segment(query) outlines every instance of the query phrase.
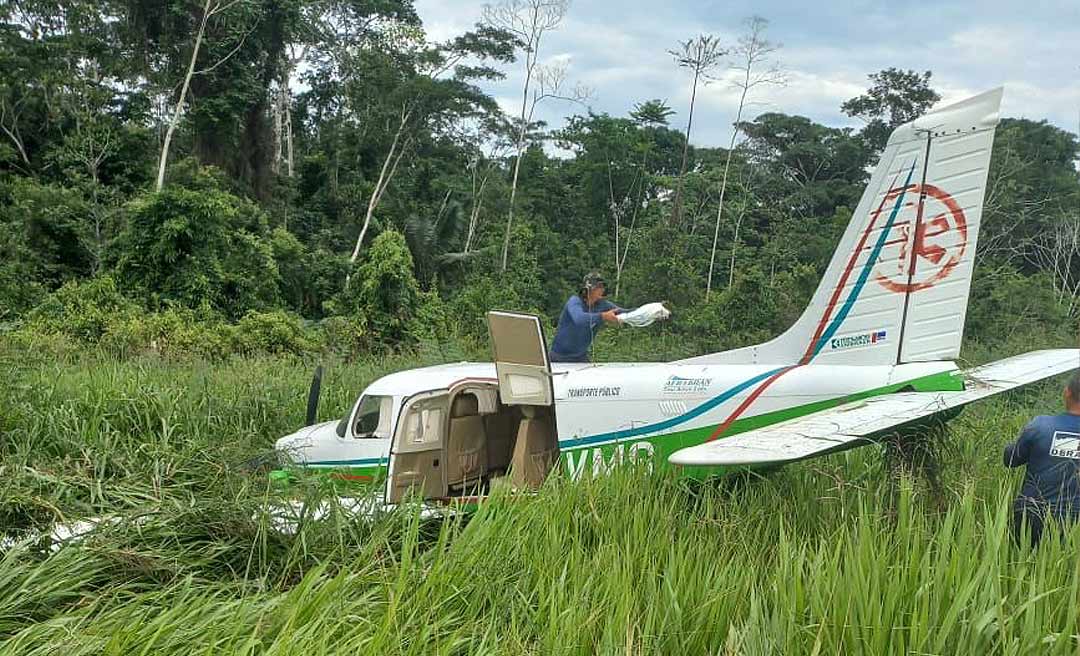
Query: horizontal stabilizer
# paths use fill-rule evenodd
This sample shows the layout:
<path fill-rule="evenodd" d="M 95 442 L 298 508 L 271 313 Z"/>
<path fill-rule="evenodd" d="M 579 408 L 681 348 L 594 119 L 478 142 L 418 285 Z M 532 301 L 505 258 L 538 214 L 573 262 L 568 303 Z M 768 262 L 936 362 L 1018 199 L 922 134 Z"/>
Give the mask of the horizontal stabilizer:
<path fill-rule="evenodd" d="M 1057 349 L 1031 352 L 964 371 L 966 390 L 953 392 L 909 392 L 890 394 L 848 403 L 807 416 L 676 451 L 668 459 L 673 464 L 684 466 L 738 466 L 785 463 L 865 445 L 888 431 L 989 396 L 1076 369 L 1080 366 L 1080 349 Z"/>

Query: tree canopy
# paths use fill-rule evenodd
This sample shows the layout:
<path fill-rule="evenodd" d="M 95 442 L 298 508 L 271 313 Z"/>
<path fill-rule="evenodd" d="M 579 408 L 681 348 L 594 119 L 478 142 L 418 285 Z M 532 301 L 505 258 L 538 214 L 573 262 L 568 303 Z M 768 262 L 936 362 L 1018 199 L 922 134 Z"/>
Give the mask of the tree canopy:
<path fill-rule="evenodd" d="M 484 338 L 483 311 L 495 307 L 531 309 L 552 320 L 585 271 L 603 269 L 621 304 L 669 299 L 681 318 L 669 327 L 687 353 L 742 343 L 780 329 L 811 292 L 863 190 L 869 171 L 891 130 L 939 101 L 931 73 L 890 68 L 870 74 L 867 91 L 842 103 L 842 111 L 865 122 L 860 129 L 826 126 L 781 106 L 739 122 L 731 151 L 690 143 L 690 109 L 658 98 L 630 99 L 627 116 L 613 116 L 568 103 L 565 122 L 553 128 L 504 111 L 484 87 L 529 53 L 520 35 L 494 20 L 442 41 L 432 40 L 409 0 L 209 0 L 108 0 L 104 2 L 20 0 L 0 10 L 0 323 L 26 320 L 48 298 L 62 306 L 84 289 L 90 299 L 120 297 L 143 312 L 252 322 L 251 313 L 283 310 L 312 322 L 345 321 L 368 349 L 456 336 Z M 1048 284 L 1050 293 L 1030 296 L 1052 317 L 1080 315 L 1080 193 L 1077 136 L 1043 121 L 1004 119 L 998 131 L 989 181 L 974 305 L 985 281 L 1022 291 Z M 553 84 L 565 71 L 537 68 L 530 99 L 574 95 Z M 975 309 L 975 337 L 989 339 L 1006 319 Z M 725 49 L 716 44 L 699 76 L 708 76 Z M 716 220 L 724 171 L 728 171 L 723 214 Z M 164 188 L 155 192 L 155 171 L 164 160 Z M 997 286 L 987 302 L 1010 308 Z M 171 152 L 162 152 L 171 126 Z M 708 286 L 723 292 L 704 299 Z"/>

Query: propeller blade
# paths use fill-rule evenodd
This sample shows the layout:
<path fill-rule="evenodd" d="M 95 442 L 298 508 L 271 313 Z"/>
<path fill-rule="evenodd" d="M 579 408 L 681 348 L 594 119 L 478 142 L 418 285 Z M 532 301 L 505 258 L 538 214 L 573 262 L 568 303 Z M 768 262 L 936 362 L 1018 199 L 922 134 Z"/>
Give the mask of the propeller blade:
<path fill-rule="evenodd" d="M 313 425 L 316 421 L 318 404 L 321 388 L 321 383 L 323 372 L 323 368 L 320 364 L 315 371 L 311 386 L 309 391 L 307 407 L 307 426 Z"/>

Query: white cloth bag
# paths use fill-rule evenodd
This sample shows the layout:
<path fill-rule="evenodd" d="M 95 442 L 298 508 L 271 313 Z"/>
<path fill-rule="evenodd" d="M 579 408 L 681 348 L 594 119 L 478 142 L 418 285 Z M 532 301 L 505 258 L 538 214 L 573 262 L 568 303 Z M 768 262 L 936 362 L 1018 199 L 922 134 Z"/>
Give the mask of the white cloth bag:
<path fill-rule="evenodd" d="M 643 327 L 648 326 L 657 321 L 669 318 L 671 314 L 663 304 L 659 302 L 654 302 L 642 306 L 631 312 L 624 313 L 617 315 L 621 323 L 634 327 Z"/>

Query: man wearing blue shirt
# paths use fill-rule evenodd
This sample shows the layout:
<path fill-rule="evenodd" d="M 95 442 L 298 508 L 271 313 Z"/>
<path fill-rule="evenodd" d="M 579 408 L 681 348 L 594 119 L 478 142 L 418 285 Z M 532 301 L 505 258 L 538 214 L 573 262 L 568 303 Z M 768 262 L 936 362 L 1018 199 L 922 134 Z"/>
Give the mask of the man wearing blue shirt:
<path fill-rule="evenodd" d="M 605 322 L 619 324 L 618 314 L 625 311 L 604 298 L 606 289 L 604 279 L 597 273 L 593 272 L 585 276 L 580 293 L 569 298 L 565 304 L 560 316 L 555 337 L 549 355 L 550 362 L 589 362 L 589 349 L 593 338 Z"/>
<path fill-rule="evenodd" d="M 1080 370 L 1072 376 L 1064 390 L 1065 413 L 1052 416 L 1037 416 L 1027 424 L 1016 441 L 1005 446 L 1003 463 L 1008 467 L 1027 465 L 1022 488 L 1014 503 L 1013 518 L 1014 537 L 1019 540 L 1022 523 L 1026 522 L 1031 534 L 1031 542 L 1034 547 L 1041 540 L 1045 518 L 1051 514 L 1059 523 L 1074 521 L 1080 513 Z"/>

